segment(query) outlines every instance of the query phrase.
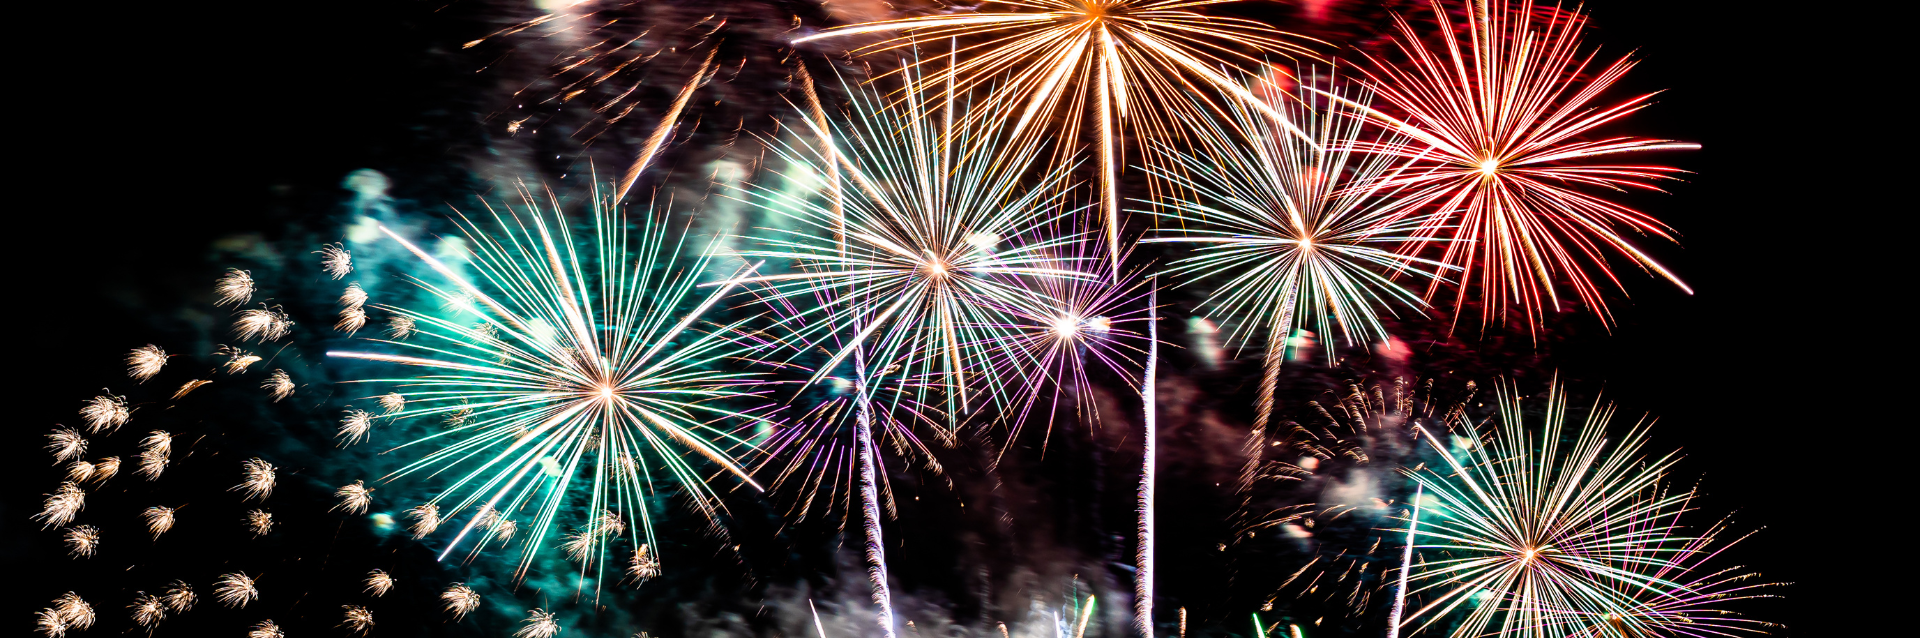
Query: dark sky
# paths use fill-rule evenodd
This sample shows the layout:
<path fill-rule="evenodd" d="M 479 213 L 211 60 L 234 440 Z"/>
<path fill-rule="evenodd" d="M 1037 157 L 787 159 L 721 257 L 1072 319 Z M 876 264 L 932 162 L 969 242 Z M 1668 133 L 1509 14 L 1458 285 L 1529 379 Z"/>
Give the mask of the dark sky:
<path fill-rule="evenodd" d="M 15 54 L 16 172 L 28 177 L 13 208 L 12 395 L 0 548 L 9 562 L 58 569 L 40 553 L 57 550 L 57 541 L 25 519 L 56 478 L 37 449 L 51 422 L 73 422 L 72 408 L 117 374 L 115 363 L 155 322 L 142 311 L 203 294 L 216 268 L 206 249 L 218 237 L 247 232 L 274 234 L 309 217 L 338 214 L 340 176 L 366 166 L 394 175 L 401 197 L 423 202 L 467 197 L 459 170 L 486 150 L 479 94 L 498 87 L 442 52 L 485 30 L 466 3 L 447 7 L 402 1 L 201 5 L 153 3 L 61 10 L 28 22 L 40 40 Z M 1783 599 L 1749 611 L 1789 626 L 1789 636 L 1841 635 L 1852 602 L 1822 569 L 1830 563 L 1872 560 L 1844 546 L 1874 547 L 1884 503 L 1855 515 L 1845 514 L 1871 488 L 1831 461 L 1879 439 L 1860 407 L 1869 381 L 1835 351 L 1858 351 L 1843 339 L 1855 328 L 1814 323 L 1848 321 L 1859 307 L 1828 291 L 1829 268 L 1797 255 L 1805 219 L 1852 214 L 1832 207 L 1830 185 L 1804 179 L 1805 165 L 1829 154 L 1790 130 L 1809 128 L 1808 86 L 1826 82 L 1827 64 L 1782 34 L 1809 32 L 1808 16 L 1758 12 L 1746 4 L 1602 0 L 1588 4 L 1597 28 L 1588 38 L 1616 54 L 1634 50 L 1644 60 L 1618 92 L 1665 90 L 1655 106 L 1634 117 L 1633 133 L 1700 142 L 1705 149 L 1664 159 L 1693 172 L 1663 195 L 1632 200 L 1681 231 L 1683 248 L 1658 252 L 1698 293 L 1688 297 L 1659 282 L 1631 274 L 1615 310 L 1621 324 L 1608 334 L 1591 321 L 1567 320 L 1538 349 L 1521 339 L 1468 340 L 1459 358 L 1511 361 L 1514 349 L 1535 349 L 1539 360 L 1628 408 L 1660 416 L 1656 447 L 1685 449 L 1680 481 L 1704 486 L 1703 519 L 1734 512 L 1736 529 L 1765 528 L 1732 557 L 1773 580 L 1794 582 Z M 3 625 L 12 634 L 48 596 L 35 587 L 31 600 L 9 600 Z M 94 602 L 106 614 L 120 616 L 118 597 Z"/>

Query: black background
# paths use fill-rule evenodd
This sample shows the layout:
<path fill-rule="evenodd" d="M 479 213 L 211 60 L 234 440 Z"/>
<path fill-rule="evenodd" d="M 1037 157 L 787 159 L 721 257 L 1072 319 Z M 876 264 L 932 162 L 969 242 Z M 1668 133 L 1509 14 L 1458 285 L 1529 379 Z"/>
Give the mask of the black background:
<path fill-rule="evenodd" d="M 480 145 L 474 114 L 442 98 L 464 81 L 422 51 L 472 36 L 472 29 L 417 2 L 226 5 L 146 3 L 42 16 L 44 43 L 15 54 L 11 153 L 17 177 L 9 212 L 9 396 L 1 550 L 10 565 L 58 566 L 25 554 L 56 549 L 52 536 L 25 521 L 52 476 L 38 447 L 48 423 L 68 421 L 81 391 L 142 337 L 125 333 L 140 309 L 203 291 L 213 272 L 202 249 L 216 237 L 248 230 L 267 232 L 304 210 L 323 210 L 340 199 L 339 176 L 362 166 L 405 175 L 415 165 L 464 165 Z M 1860 615 L 1849 592 L 1879 585 L 1837 582 L 1827 565 L 1881 561 L 1870 551 L 1897 505 L 1869 501 L 1863 477 L 1832 458 L 1876 454 L 1860 446 L 1886 445 L 1867 409 L 1859 371 L 1842 354 L 1867 348 L 1850 322 L 1885 305 L 1850 301 L 1831 285 L 1852 257 L 1811 229 L 1854 223 L 1836 218 L 1888 213 L 1841 210 L 1831 171 L 1810 179 L 1807 166 L 1840 153 L 1808 141 L 1808 127 L 1856 125 L 1807 122 L 1819 107 L 1805 104 L 1807 87 L 1829 81 L 1830 64 L 1781 34 L 1818 32 L 1807 16 L 1761 13 L 1745 3 L 1605 1 L 1588 4 L 1598 30 L 1588 37 L 1617 53 L 1635 48 L 1644 61 L 1621 91 L 1667 89 L 1656 106 L 1635 117 L 1634 133 L 1701 142 L 1705 149 L 1666 159 L 1693 172 L 1668 195 L 1635 200 L 1681 231 L 1683 248 L 1660 253 L 1698 292 L 1688 297 L 1654 280 L 1629 279 L 1613 333 L 1570 323 L 1552 363 L 1571 378 L 1606 381 L 1607 394 L 1630 409 L 1660 415 L 1657 443 L 1686 450 L 1685 471 L 1703 478 L 1709 512 L 1736 511 L 1739 527 L 1768 529 L 1743 545 L 1736 560 L 1792 586 L 1755 614 L 1788 625 L 1785 636 L 1842 635 L 1841 624 Z M 402 195 L 430 201 L 435 190 L 462 186 L 423 179 L 399 180 Z M 0 620 L 9 634 L 26 627 L 26 611 Z M 1856 235 L 1864 250 L 1900 239 Z"/>

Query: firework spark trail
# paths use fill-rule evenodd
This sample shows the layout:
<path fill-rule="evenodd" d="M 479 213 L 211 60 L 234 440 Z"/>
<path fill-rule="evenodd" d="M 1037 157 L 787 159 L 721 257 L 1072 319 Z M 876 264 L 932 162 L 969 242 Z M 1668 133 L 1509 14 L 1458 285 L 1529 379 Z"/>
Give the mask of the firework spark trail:
<path fill-rule="evenodd" d="M 112 394 L 106 390 L 107 394 L 89 399 L 79 412 L 87 425 L 89 433 L 97 433 L 103 430 L 111 432 L 116 430 L 130 419 L 131 413 L 126 397 Z"/>
<path fill-rule="evenodd" d="M 954 42 L 947 68 L 920 78 L 922 92 L 951 100 L 954 93 L 969 93 L 986 88 L 997 112 L 1022 111 L 1009 130 L 1012 138 L 1043 135 L 1045 122 L 1060 116 L 1065 122 L 1058 158 L 1066 158 L 1078 144 L 1085 113 L 1079 109 L 1092 102 L 1099 174 L 1098 186 L 1113 275 L 1120 275 L 1122 257 L 1119 180 L 1124 126 L 1143 139 L 1169 141 L 1176 138 L 1176 115 L 1220 109 L 1209 98 L 1196 94 L 1196 83 L 1253 105 L 1283 127 L 1292 127 L 1285 114 L 1265 104 L 1218 68 L 1266 64 L 1259 54 L 1308 54 L 1306 48 L 1288 41 L 1292 36 L 1251 20 L 1208 16 L 1187 10 L 1206 3 L 1189 0 L 1035 0 L 1010 4 L 1034 11 L 976 12 L 906 18 L 839 27 L 794 40 L 795 45 L 821 39 L 880 33 L 901 34 L 855 51 L 866 54 L 916 47 L 923 42 L 945 38 Z M 991 40 L 962 48 L 957 38 L 986 35 Z M 924 62 L 913 62 L 902 71 L 919 71 Z"/>
<path fill-rule="evenodd" d="M 176 508 L 160 506 L 152 506 L 143 511 L 142 516 L 150 532 L 156 541 L 163 534 L 171 529 L 176 519 Z"/>
<path fill-rule="evenodd" d="M 296 388 L 289 375 L 283 369 L 275 369 L 268 376 L 262 387 L 267 390 L 273 401 L 277 402 L 293 394 Z"/>
<path fill-rule="evenodd" d="M 31 518 L 45 522 L 43 529 L 63 527 L 72 521 L 84 507 L 86 492 L 74 482 L 63 482 L 53 493 L 46 495 L 42 511 Z"/>
<path fill-rule="evenodd" d="M 126 362 L 129 367 L 129 376 L 142 383 L 157 375 L 167 363 L 168 356 L 163 349 L 155 345 L 150 344 L 132 350 L 127 357 Z"/>
<path fill-rule="evenodd" d="M 472 589 L 462 583 L 455 583 L 439 596 L 444 604 L 444 610 L 452 614 L 454 622 L 459 622 L 470 612 L 477 608 L 481 602 L 481 596 Z"/>
<path fill-rule="evenodd" d="M 271 620 L 265 620 L 249 628 L 248 638 L 285 638 L 284 632 Z"/>
<path fill-rule="evenodd" d="M 239 572 L 222 575 L 216 582 L 215 593 L 216 600 L 231 608 L 243 608 L 260 597 L 254 578 Z"/>
<path fill-rule="evenodd" d="M 324 245 L 321 250 L 314 253 L 321 255 L 321 268 L 334 280 L 339 280 L 354 271 L 351 252 L 345 249 L 343 243 L 336 242 Z"/>
<path fill-rule="evenodd" d="M 166 606 L 176 613 L 183 613 L 192 609 L 198 602 L 197 594 L 188 583 L 180 580 L 173 580 L 167 587 L 163 596 Z"/>
<path fill-rule="evenodd" d="M 362 380 L 410 389 L 392 419 L 419 418 L 458 424 L 399 446 L 441 445 L 383 479 L 456 470 L 453 482 L 430 501 L 448 521 L 467 511 L 517 511 L 530 504 L 536 513 L 514 578 L 523 578 L 580 481 L 586 481 L 588 512 L 611 508 L 637 521 L 629 542 L 659 547 L 646 501 L 657 492 L 655 463 L 683 487 L 692 507 L 724 535 L 720 520 L 725 508 L 695 464 L 702 458 L 759 490 L 733 455 L 752 445 L 721 425 L 758 423 L 765 408 L 759 375 L 719 367 L 755 358 L 733 333 L 751 318 L 724 325 L 695 327 L 734 286 L 725 284 L 702 299 L 693 294 L 711 259 L 705 256 L 686 269 L 660 215 L 648 214 L 634 233 L 615 202 L 595 190 L 586 251 L 577 248 L 574 228 L 551 192 L 546 204 L 523 186 L 518 190 L 524 210 L 487 208 L 497 228 L 489 229 L 463 216 L 455 220 L 473 248 L 468 265 L 478 276 L 471 280 L 387 228 L 379 229 L 444 279 L 438 284 L 415 278 L 414 283 L 449 306 L 438 312 L 377 305 L 406 323 L 411 341 L 373 340 L 409 354 L 333 351 L 331 356 L 425 368 L 420 376 Z M 442 552 L 442 559 L 478 529 L 476 549 L 516 528 L 496 515 L 470 517 Z M 581 571 L 602 583 L 606 552 L 598 550 Z M 441 316 L 446 312 L 479 317 L 483 330 Z M 596 548 L 604 549 L 613 535 L 594 535 Z M 753 265 L 731 275 L 751 274 Z"/>
<path fill-rule="evenodd" d="M 1595 402 L 1569 450 L 1561 450 L 1568 408 L 1565 393 L 1556 383 L 1549 392 L 1544 427 L 1535 433 L 1523 421 L 1521 400 L 1508 386 L 1497 389 L 1498 425 L 1488 437 L 1472 437 L 1467 450 L 1450 449 L 1429 431 L 1420 430 L 1451 472 L 1430 469 L 1409 473 L 1435 501 L 1421 506 L 1431 516 L 1416 533 L 1423 541 L 1415 549 L 1443 551 L 1443 558 L 1416 562 L 1409 580 L 1412 594 L 1431 593 L 1429 603 L 1404 617 L 1407 625 L 1423 619 L 1416 632 L 1465 609 L 1451 635 L 1458 637 L 1486 635 L 1489 631 L 1525 638 L 1557 637 L 1577 632 L 1594 620 L 1641 605 L 1636 598 L 1659 599 L 1690 594 L 1685 585 L 1671 580 L 1675 560 L 1694 539 L 1680 536 L 1674 519 L 1687 508 L 1691 493 L 1666 493 L 1663 478 L 1677 457 L 1642 458 L 1648 424 L 1644 421 L 1615 441 L 1605 436 L 1614 408 Z M 1656 628 L 1649 617 L 1616 615 L 1628 635 L 1652 635 Z"/>
<path fill-rule="evenodd" d="M 1564 280 L 1603 321 L 1612 322 L 1595 274 L 1620 287 L 1620 281 L 1607 265 L 1606 250 L 1620 253 L 1692 294 L 1679 278 L 1629 242 L 1621 230 L 1672 240 L 1668 227 L 1648 215 L 1575 189 L 1584 186 L 1620 193 L 1634 188 L 1658 191 L 1654 183 L 1681 171 L 1665 166 L 1595 164 L 1595 160 L 1620 154 L 1700 148 L 1697 144 L 1631 137 L 1585 140 L 1586 134 L 1650 105 L 1650 93 L 1607 107 L 1593 103 L 1636 64 L 1627 56 L 1591 73 L 1598 51 L 1581 54 L 1580 34 L 1587 18 L 1576 11 L 1540 11 L 1528 0 L 1513 8 L 1504 0 L 1471 3 L 1469 20 L 1458 28 L 1437 0 L 1433 4 L 1441 46 L 1422 44 L 1429 39 L 1401 18 L 1396 46 L 1409 63 L 1399 66 L 1367 54 L 1366 82 L 1386 108 L 1369 108 L 1330 94 L 1412 141 L 1362 145 L 1365 150 L 1407 161 L 1410 168 L 1382 184 L 1401 191 L 1408 209 L 1435 212 L 1419 228 L 1422 236 L 1448 238 L 1439 261 L 1464 269 L 1456 295 L 1456 317 L 1477 283 L 1483 323 L 1506 316 L 1508 306 L 1517 306 L 1536 333 L 1545 309 L 1560 310 L 1559 282 Z M 1455 37 L 1456 29 L 1466 31 L 1465 43 Z M 1435 281 L 1428 298 L 1439 291 Z"/>
<path fill-rule="evenodd" d="M 877 608 L 877 620 L 885 638 L 895 638 L 894 621 L 881 526 L 874 464 L 876 452 L 871 434 L 873 416 L 871 400 L 865 398 L 868 393 L 864 355 L 859 351 L 855 351 L 855 394 L 863 399 L 856 401 L 855 445 L 857 454 L 859 485 L 861 498 L 864 550 L 873 601 Z"/>
<path fill-rule="evenodd" d="M 1153 638 L 1152 609 L 1154 586 L 1153 562 L 1154 558 L 1154 514 L 1157 443 L 1157 401 L 1156 378 L 1158 342 L 1158 328 L 1157 280 L 1149 283 L 1149 307 L 1148 350 L 1145 367 L 1140 387 L 1143 409 L 1143 460 L 1137 506 L 1138 511 L 1135 595 L 1135 630 L 1144 638 Z"/>
<path fill-rule="evenodd" d="M 1411 567 L 1419 520 L 1419 512 L 1421 497 L 1424 492 L 1424 486 L 1418 486 L 1411 502 L 1412 508 L 1400 565 L 1394 600 L 1388 618 L 1388 629 L 1387 638 L 1398 638 L 1402 619 L 1404 612 L 1408 577 Z"/>
<path fill-rule="evenodd" d="M 50 440 L 46 447 L 52 454 L 56 464 L 80 458 L 87 452 L 89 441 L 78 431 L 69 427 L 61 426 L 46 437 Z"/>
<path fill-rule="evenodd" d="M 216 297 L 215 307 L 232 305 L 236 308 L 249 302 L 255 291 L 255 285 L 249 271 L 230 269 L 223 276 L 216 281 L 215 291 Z"/>
<path fill-rule="evenodd" d="M 382 597 L 394 587 L 395 581 L 392 576 L 380 569 L 371 570 L 364 581 L 365 592 L 375 597 Z"/>
<path fill-rule="evenodd" d="M 624 198 L 671 134 L 682 112 L 697 88 L 710 79 L 717 70 L 712 68 L 712 62 L 717 50 L 710 51 L 697 71 L 683 87 L 666 113 L 644 143 L 640 153 L 616 187 L 613 201 L 618 202 Z"/>

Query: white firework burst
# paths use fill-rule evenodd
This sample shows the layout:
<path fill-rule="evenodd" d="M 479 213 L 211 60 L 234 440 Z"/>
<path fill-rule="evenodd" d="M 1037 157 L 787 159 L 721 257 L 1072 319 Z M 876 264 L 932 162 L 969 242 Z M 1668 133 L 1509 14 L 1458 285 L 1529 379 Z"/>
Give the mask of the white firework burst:
<path fill-rule="evenodd" d="M 76 483 L 69 481 L 63 483 L 52 493 L 46 495 L 42 511 L 32 518 L 45 522 L 44 528 L 62 527 L 71 522 L 84 507 L 85 493 Z"/>
<path fill-rule="evenodd" d="M 132 618 L 135 623 L 150 632 L 166 617 L 166 607 L 164 601 L 159 597 L 143 592 L 137 592 L 133 603 L 128 606 Z"/>
<path fill-rule="evenodd" d="M 161 506 L 154 506 L 146 509 L 142 515 L 150 532 L 156 540 L 163 534 L 171 529 L 176 520 L 176 508 Z"/>
<path fill-rule="evenodd" d="M 389 320 L 388 333 L 391 338 L 398 340 L 404 340 L 417 332 L 417 328 L 415 320 L 410 317 L 396 315 Z"/>
<path fill-rule="evenodd" d="M 284 632 L 271 620 L 265 620 L 250 628 L 246 638 L 285 638 Z"/>
<path fill-rule="evenodd" d="M 109 457 L 92 462 L 91 483 L 97 486 L 116 475 L 121 464 L 119 457 Z"/>
<path fill-rule="evenodd" d="M 191 610 L 197 603 L 197 595 L 189 584 L 181 580 L 173 580 L 168 586 L 163 595 L 164 602 L 169 609 L 176 613 L 181 613 Z"/>
<path fill-rule="evenodd" d="M 480 595 L 472 589 L 462 583 L 455 583 L 439 596 L 443 602 L 444 609 L 452 614 L 454 622 L 459 622 L 466 615 L 480 605 L 481 601 Z"/>
<path fill-rule="evenodd" d="M 223 575 L 215 581 L 215 596 L 217 601 L 231 608 L 243 608 L 260 597 L 255 580 L 242 572 L 236 572 Z"/>
<path fill-rule="evenodd" d="M 321 268 L 335 280 L 341 279 L 354 270 L 351 252 L 345 249 L 343 243 L 337 242 L 330 244 L 324 245 L 321 250 L 314 252 L 321 255 Z"/>
<path fill-rule="evenodd" d="M 155 345 L 150 344 L 132 350 L 125 361 L 129 367 L 129 376 L 141 383 L 157 375 L 167 363 L 168 356 L 163 349 Z"/>
<path fill-rule="evenodd" d="M 262 388 L 268 390 L 270 396 L 273 401 L 277 402 L 293 394 L 296 388 L 289 375 L 282 369 L 275 369 L 268 376 L 266 381 L 262 384 Z"/>
<path fill-rule="evenodd" d="M 92 478 L 95 472 L 95 467 L 92 463 L 82 460 L 75 460 L 68 466 L 67 475 L 68 480 L 79 482 L 85 482 Z"/>
<path fill-rule="evenodd" d="M 407 402 L 404 396 L 399 393 L 390 393 L 378 397 L 378 402 L 383 411 L 383 416 L 393 414 L 404 410 Z"/>
<path fill-rule="evenodd" d="M 514 638 L 550 638 L 560 633 L 561 628 L 554 619 L 554 614 L 541 609 L 529 610 L 529 617 L 524 622 L 528 624 L 513 634 Z"/>
<path fill-rule="evenodd" d="M 150 481 L 157 480 L 169 463 L 168 453 L 164 450 L 149 450 L 139 454 L 139 465 L 137 472 Z"/>
<path fill-rule="evenodd" d="M 416 521 L 409 527 L 415 539 L 423 538 L 437 529 L 441 522 L 438 506 L 433 504 L 424 504 L 407 510 L 406 516 Z"/>
<path fill-rule="evenodd" d="M 236 374 L 244 372 L 252 364 L 262 360 L 261 358 L 248 351 L 222 344 L 216 350 L 215 355 L 228 357 L 227 361 L 222 364 L 227 374 Z"/>
<path fill-rule="evenodd" d="M 365 592 L 376 597 L 383 596 L 394 587 L 395 582 L 391 575 L 379 569 L 373 569 L 364 581 L 366 587 Z"/>
<path fill-rule="evenodd" d="M 87 401 L 79 411 L 91 434 L 102 430 L 113 431 L 130 420 L 131 410 L 124 396 L 109 394 L 97 396 Z"/>
<path fill-rule="evenodd" d="M 237 307 L 248 303 L 255 291 L 255 285 L 249 271 L 234 269 L 229 268 L 227 273 L 217 280 L 215 286 L 216 306 L 229 306 Z"/>
<path fill-rule="evenodd" d="M 342 440 L 339 445 L 343 447 L 353 445 L 365 440 L 371 428 L 373 416 L 364 410 L 348 409 L 342 419 L 340 428 L 336 436 Z"/>
<path fill-rule="evenodd" d="M 350 336 L 366 325 L 367 317 L 364 309 L 359 306 L 351 306 L 342 309 L 334 327 L 338 331 L 343 332 Z"/>
<path fill-rule="evenodd" d="M 53 608 L 46 608 L 36 613 L 36 630 L 44 636 L 51 638 L 63 638 L 68 627 L 61 617 L 58 610 Z"/>
<path fill-rule="evenodd" d="M 365 513 L 369 508 L 371 499 L 370 492 L 374 490 L 365 486 L 363 481 L 357 479 L 353 484 L 342 486 L 335 493 L 342 501 L 328 511 L 344 510 L 352 514 L 358 514 Z"/>
<path fill-rule="evenodd" d="M 344 308 L 358 308 L 364 305 L 367 301 L 369 297 L 365 290 L 356 282 L 348 284 L 339 298 L 339 303 Z"/>
<path fill-rule="evenodd" d="M 340 627 L 345 627 L 357 635 L 364 635 L 374 624 L 371 613 L 366 607 L 357 605 L 343 605 L 344 619 Z"/>
<path fill-rule="evenodd" d="M 79 525 L 67 529 L 63 534 L 63 538 L 69 549 L 70 556 L 77 558 L 91 558 L 98 550 L 100 539 L 100 533 L 97 527 L 89 525 Z"/>
<path fill-rule="evenodd" d="M 89 442 L 79 431 L 60 425 L 56 430 L 46 436 L 49 440 L 46 449 L 52 453 L 56 463 L 68 461 L 83 456 L 88 448 Z"/>
<path fill-rule="evenodd" d="M 272 514 L 262 509 L 248 510 L 244 515 L 244 522 L 256 538 L 269 534 L 274 524 Z"/>
<path fill-rule="evenodd" d="M 289 334 L 294 324 L 289 315 L 279 305 L 268 307 L 263 304 L 261 308 L 242 310 L 235 321 L 234 332 L 243 340 L 277 341 Z"/>
<path fill-rule="evenodd" d="M 276 481 L 276 467 L 256 457 L 243 462 L 243 481 L 229 490 L 243 491 L 243 499 L 264 500 L 270 496 Z"/>
<path fill-rule="evenodd" d="M 661 565 L 657 558 L 652 555 L 649 544 L 641 544 L 634 554 L 627 569 L 628 576 L 638 581 L 644 581 L 659 576 L 661 572 Z"/>

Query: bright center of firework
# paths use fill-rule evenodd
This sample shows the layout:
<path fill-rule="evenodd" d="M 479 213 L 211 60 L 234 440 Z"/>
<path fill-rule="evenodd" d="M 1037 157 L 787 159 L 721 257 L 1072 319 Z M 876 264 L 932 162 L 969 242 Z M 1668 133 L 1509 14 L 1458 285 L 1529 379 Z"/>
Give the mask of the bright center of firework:
<path fill-rule="evenodd" d="M 1106 317 L 1095 317 L 1086 322 L 1087 328 L 1092 331 L 1098 333 L 1105 333 L 1110 332 L 1112 323 L 1111 319 Z"/>
<path fill-rule="evenodd" d="M 944 261 L 937 259 L 931 259 L 924 263 L 923 269 L 929 277 L 938 279 L 946 277 L 949 272 L 949 266 Z"/>
<path fill-rule="evenodd" d="M 1537 550 L 1531 547 L 1523 549 L 1522 555 L 1523 557 L 1523 562 L 1530 562 L 1536 556 Z"/>
<path fill-rule="evenodd" d="M 1056 335 L 1061 338 L 1071 338 L 1079 332 L 1081 325 L 1080 319 L 1077 316 L 1070 314 L 1063 314 L 1056 318 L 1053 326 L 1053 330 Z"/>
<path fill-rule="evenodd" d="M 1500 167 L 1499 159 L 1493 158 L 1487 158 L 1480 162 L 1478 172 L 1487 177 L 1491 177 L 1497 173 Z"/>
<path fill-rule="evenodd" d="M 615 389 L 610 385 L 601 385 L 598 390 L 600 397 L 605 400 L 611 400 L 615 394 Z"/>

